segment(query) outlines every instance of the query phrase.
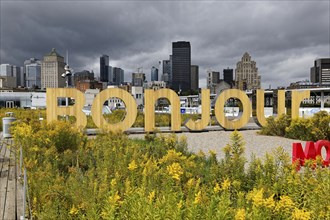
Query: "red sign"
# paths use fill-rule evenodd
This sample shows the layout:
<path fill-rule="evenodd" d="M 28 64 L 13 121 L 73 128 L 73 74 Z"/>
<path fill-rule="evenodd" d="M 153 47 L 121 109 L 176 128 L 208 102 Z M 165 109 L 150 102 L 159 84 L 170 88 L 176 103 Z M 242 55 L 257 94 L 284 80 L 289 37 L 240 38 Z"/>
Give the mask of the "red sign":
<path fill-rule="evenodd" d="M 293 143 L 292 150 L 292 163 L 296 163 L 296 161 L 300 161 L 298 163 L 299 166 L 303 166 L 305 162 L 305 160 L 315 160 L 318 155 L 322 158 L 324 167 L 325 166 L 329 166 L 330 162 L 330 142 L 326 140 L 320 140 L 316 142 L 308 141 L 306 143 L 305 150 L 303 150 L 301 143 Z M 323 146 L 326 150 L 326 159 L 323 159 L 321 154 Z"/>

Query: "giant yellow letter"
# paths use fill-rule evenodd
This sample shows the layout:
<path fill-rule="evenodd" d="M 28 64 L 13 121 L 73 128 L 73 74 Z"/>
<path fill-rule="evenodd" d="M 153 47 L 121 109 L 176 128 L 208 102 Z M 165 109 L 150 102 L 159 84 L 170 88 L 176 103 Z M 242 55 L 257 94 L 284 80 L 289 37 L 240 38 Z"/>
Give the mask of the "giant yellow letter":
<path fill-rule="evenodd" d="M 78 128 L 85 128 L 87 124 L 87 120 L 86 116 L 82 110 L 85 104 L 85 97 L 83 93 L 76 89 L 72 88 L 47 88 L 46 93 L 46 104 L 47 108 L 46 111 L 47 117 L 47 121 L 48 123 L 54 120 L 57 120 L 58 115 L 68 115 L 75 116 L 76 120 L 74 126 Z M 74 99 L 75 100 L 75 104 L 73 106 L 69 106 L 65 107 L 63 106 L 59 107 L 57 103 L 59 102 L 57 101 L 59 97 L 69 97 Z"/>

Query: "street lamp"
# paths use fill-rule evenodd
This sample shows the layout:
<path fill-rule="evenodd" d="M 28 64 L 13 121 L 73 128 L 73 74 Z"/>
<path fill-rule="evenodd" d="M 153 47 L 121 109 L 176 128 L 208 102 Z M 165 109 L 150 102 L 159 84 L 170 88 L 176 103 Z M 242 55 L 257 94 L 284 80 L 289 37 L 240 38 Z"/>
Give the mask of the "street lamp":
<path fill-rule="evenodd" d="M 68 64 L 66 64 L 64 68 L 65 72 L 61 75 L 63 78 L 66 78 L 66 86 L 67 88 L 72 87 L 72 76 L 71 78 L 72 74 L 72 68 L 71 70 Z M 64 106 L 68 107 L 69 105 L 69 99 L 70 98 L 66 97 L 66 105 Z M 67 121 L 69 119 L 67 115 L 66 118 Z"/>
<path fill-rule="evenodd" d="M 63 78 L 66 78 L 66 87 L 71 87 L 72 85 L 72 80 L 71 75 L 72 77 L 72 72 L 71 72 L 72 70 L 67 63 L 64 68 L 65 72 L 61 75 Z"/>

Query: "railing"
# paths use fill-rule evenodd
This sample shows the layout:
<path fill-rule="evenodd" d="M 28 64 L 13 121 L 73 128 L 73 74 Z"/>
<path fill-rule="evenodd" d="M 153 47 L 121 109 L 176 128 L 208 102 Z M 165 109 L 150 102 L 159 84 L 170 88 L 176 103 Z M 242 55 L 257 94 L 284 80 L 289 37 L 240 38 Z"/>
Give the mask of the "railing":
<path fill-rule="evenodd" d="M 28 190 L 28 178 L 25 166 L 24 167 L 23 154 L 22 147 L 18 150 L 13 143 L 13 139 L 5 139 L 0 135 L 0 199 L 0 220 L 13 219 L 18 219 L 23 220 L 28 219 L 32 219 L 32 214 L 29 195 Z M 17 154 L 19 154 L 19 160 L 17 160 Z"/>

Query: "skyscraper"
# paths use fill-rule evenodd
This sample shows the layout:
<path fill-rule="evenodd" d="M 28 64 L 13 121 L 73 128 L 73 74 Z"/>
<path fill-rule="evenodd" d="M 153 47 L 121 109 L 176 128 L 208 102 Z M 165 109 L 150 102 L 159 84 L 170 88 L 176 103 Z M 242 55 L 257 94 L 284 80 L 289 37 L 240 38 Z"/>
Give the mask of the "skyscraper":
<path fill-rule="evenodd" d="M 132 86 L 138 86 L 142 87 L 144 82 L 145 82 L 145 80 L 146 78 L 144 73 L 137 72 L 139 73 L 132 73 Z"/>
<path fill-rule="evenodd" d="M 199 66 L 197 65 L 191 65 L 191 90 L 194 90 L 195 91 L 199 89 Z"/>
<path fill-rule="evenodd" d="M 51 52 L 49 54 L 45 55 L 41 65 L 41 88 L 62 88 L 66 86 L 66 80 L 61 75 L 65 72 L 64 68 L 65 64 L 64 61 L 64 57 L 63 57 L 56 52 L 55 48 L 53 48 Z"/>
<path fill-rule="evenodd" d="M 258 69 L 256 66 L 256 62 L 252 60 L 251 61 L 251 56 L 246 52 L 245 52 L 241 60 L 237 64 L 235 71 L 236 79 L 235 78 L 236 83 L 235 83 L 237 88 L 243 90 L 252 90 L 259 89 L 261 88 L 260 84 L 261 78 L 258 73 Z"/>
<path fill-rule="evenodd" d="M 25 75 L 25 86 L 29 88 L 41 88 L 41 61 L 35 58 L 30 58 L 30 59 L 25 61 L 24 63 Z"/>
<path fill-rule="evenodd" d="M 109 56 L 107 55 L 102 55 L 100 58 L 100 81 L 104 82 L 108 82 L 110 81 L 109 78 Z"/>
<path fill-rule="evenodd" d="M 14 77 L 13 69 L 16 68 L 16 67 L 9 64 L 1 64 L 0 67 L 0 88 L 16 88 L 17 86 L 17 80 L 15 76 Z"/>
<path fill-rule="evenodd" d="M 329 85 L 330 83 L 330 58 L 321 58 L 323 59 L 318 59 L 314 61 L 314 65 L 311 69 L 310 81 L 314 83 L 320 83 L 320 85 Z"/>
<path fill-rule="evenodd" d="M 220 73 L 215 71 L 209 70 L 207 70 L 207 88 L 211 89 L 209 88 L 213 87 L 220 82 Z"/>
<path fill-rule="evenodd" d="M 191 88 L 191 51 L 190 42 L 180 41 L 176 42 L 172 42 L 172 79 L 171 88 L 177 91 L 181 90 L 182 92 L 189 91 Z"/>
<path fill-rule="evenodd" d="M 120 85 L 124 83 L 124 70 L 120 68 L 116 67 L 113 67 L 114 83 L 113 81 L 114 85 Z"/>
<path fill-rule="evenodd" d="M 223 77 L 224 81 L 230 85 L 233 85 L 233 69 L 232 69 L 226 68 L 228 69 L 223 69 Z"/>
<path fill-rule="evenodd" d="M 157 68 L 153 66 L 151 69 L 151 81 L 158 81 L 158 69 Z"/>

